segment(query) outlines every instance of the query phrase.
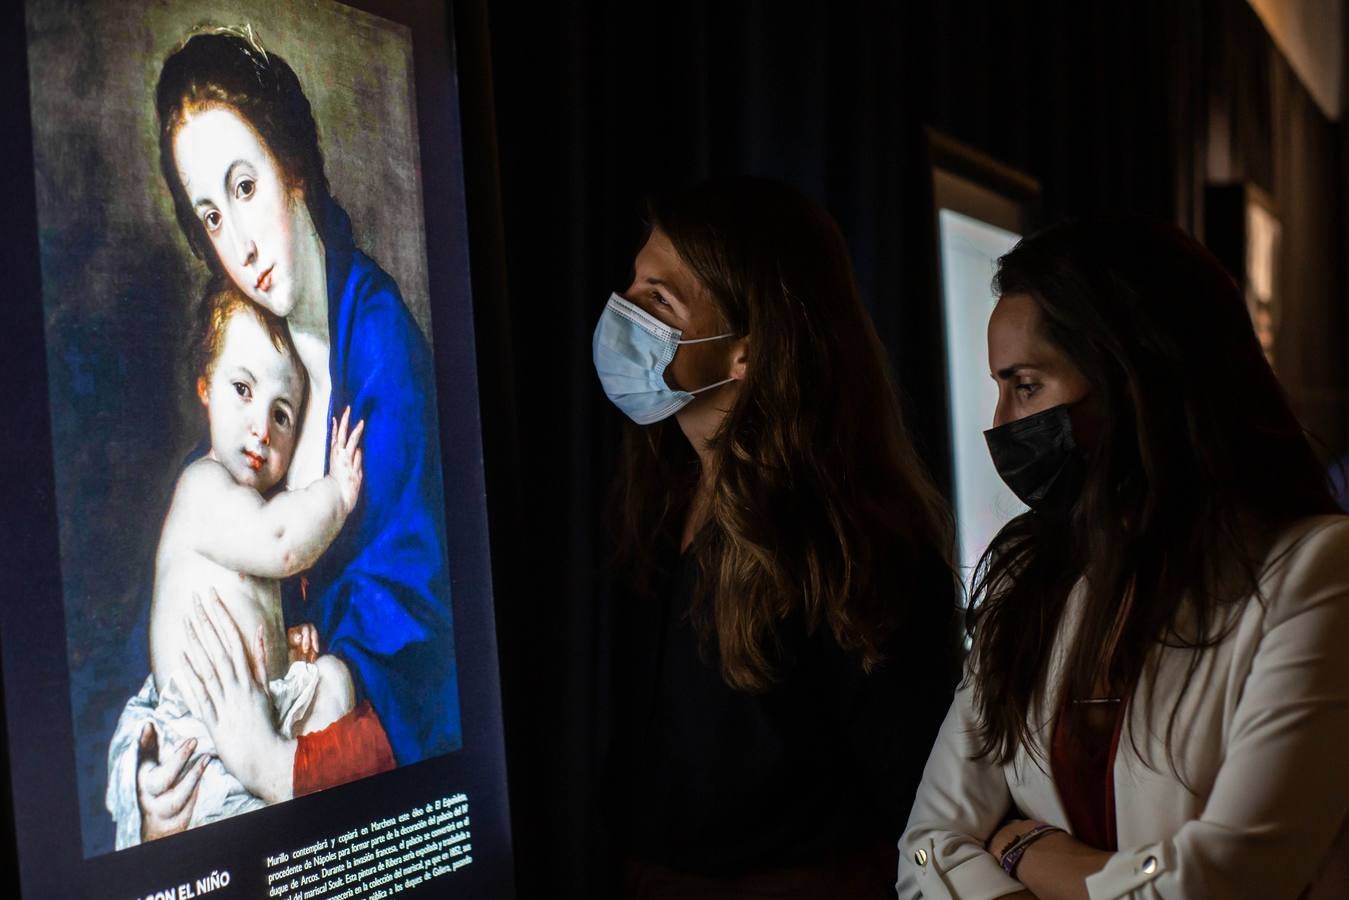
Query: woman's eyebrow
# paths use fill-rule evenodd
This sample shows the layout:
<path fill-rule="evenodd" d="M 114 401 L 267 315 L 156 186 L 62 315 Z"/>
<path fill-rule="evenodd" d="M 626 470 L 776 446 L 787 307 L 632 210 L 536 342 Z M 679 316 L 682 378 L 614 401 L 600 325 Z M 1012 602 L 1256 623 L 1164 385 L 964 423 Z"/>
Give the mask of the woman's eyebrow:
<path fill-rule="evenodd" d="M 1006 380 L 1014 377 L 1022 371 L 1037 368 L 1034 364 L 1019 362 L 997 370 L 993 377 L 997 380 Z"/>
<path fill-rule="evenodd" d="M 227 168 L 225 174 L 223 183 L 227 191 L 232 181 L 235 170 L 241 166 L 251 166 L 247 160 L 241 159 L 235 159 Z"/>
<path fill-rule="evenodd" d="M 655 286 L 662 286 L 666 288 L 676 300 L 680 300 L 679 294 L 669 282 L 653 276 L 649 276 L 644 279 L 647 284 Z"/>

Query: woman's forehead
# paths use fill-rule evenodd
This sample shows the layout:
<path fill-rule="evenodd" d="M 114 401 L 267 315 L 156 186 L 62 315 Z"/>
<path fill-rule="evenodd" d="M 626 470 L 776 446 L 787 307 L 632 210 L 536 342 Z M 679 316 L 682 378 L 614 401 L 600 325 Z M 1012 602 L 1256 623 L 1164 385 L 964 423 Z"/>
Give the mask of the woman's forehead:
<path fill-rule="evenodd" d="M 1040 308 L 1030 295 L 1022 293 L 1002 295 L 996 303 L 989 320 L 989 330 L 990 338 L 996 333 L 1001 339 L 1025 342 L 1042 340 Z"/>
<path fill-rule="evenodd" d="M 702 286 L 693 272 L 680 256 L 668 236 L 657 227 L 653 229 L 634 261 L 634 280 L 641 284 L 664 285 L 681 300 L 686 303 L 696 302 L 696 296 L 702 293 Z"/>
<path fill-rule="evenodd" d="M 634 267 L 639 275 L 645 270 L 654 274 L 671 273 L 686 269 L 668 236 L 658 228 L 653 228 L 647 239 L 639 251 L 634 262 Z"/>
<path fill-rule="evenodd" d="M 1028 293 L 1002 295 L 999 300 L 989 321 L 988 332 L 989 371 L 997 379 L 1010 377 L 1024 370 L 1034 370 L 1046 376 L 1083 378 L 1080 367 L 1063 347 L 1050 338 L 1045 327 L 1045 319 L 1039 303 Z"/>
<path fill-rule="evenodd" d="M 994 372 L 1013 365 L 1031 365 L 1036 361 L 1055 356 L 1055 350 L 1044 334 L 1041 324 L 1042 319 L 1039 306 L 1029 294 L 1019 293 L 1002 295 L 995 306 L 988 323 L 988 345 L 990 368 Z"/>
<path fill-rule="evenodd" d="M 174 157 L 183 185 L 190 193 L 193 187 L 202 188 L 200 183 L 204 179 L 213 184 L 230 166 L 239 161 L 277 166 L 262 138 L 236 108 L 223 104 L 213 104 L 185 111 L 174 138 Z"/>

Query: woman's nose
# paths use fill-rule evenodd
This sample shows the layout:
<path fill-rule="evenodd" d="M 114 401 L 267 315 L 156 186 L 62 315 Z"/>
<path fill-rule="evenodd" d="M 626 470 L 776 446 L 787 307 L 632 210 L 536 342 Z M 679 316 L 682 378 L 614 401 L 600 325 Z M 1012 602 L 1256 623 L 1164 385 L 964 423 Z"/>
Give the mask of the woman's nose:
<path fill-rule="evenodd" d="M 1006 402 L 1004 397 L 1000 396 L 995 409 L 992 427 L 996 428 L 1010 421 L 1010 416 L 1006 409 Z"/>
<path fill-rule="evenodd" d="M 270 432 L 268 419 L 264 417 L 259 421 L 255 421 L 253 429 L 253 433 L 260 443 L 265 446 L 270 444 Z"/>
<path fill-rule="evenodd" d="M 233 250 L 237 263 L 241 268 L 245 268 L 253 264 L 257 258 L 257 250 L 255 242 L 242 229 L 234 228 L 231 230 L 232 236 Z"/>

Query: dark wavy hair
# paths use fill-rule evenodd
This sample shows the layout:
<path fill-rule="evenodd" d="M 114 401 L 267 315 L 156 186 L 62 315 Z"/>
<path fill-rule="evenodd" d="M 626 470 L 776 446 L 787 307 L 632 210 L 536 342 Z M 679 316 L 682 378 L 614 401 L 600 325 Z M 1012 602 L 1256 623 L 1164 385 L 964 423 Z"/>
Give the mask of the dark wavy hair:
<path fill-rule="evenodd" d="M 761 178 L 716 179 L 649 203 L 649 225 L 668 236 L 680 258 L 709 293 L 727 330 L 748 337 L 750 364 L 737 398 L 711 444 L 715 478 L 708 537 L 693 544 L 701 577 L 692 616 L 705 642 L 715 643 L 725 683 L 740 690 L 762 690 L 775 679 L 774 627 L 789 616 L 800 615 L 808 629 L 827 628 L 840 648 L 856 655 L 866 671 L 882 660 L 885 641 L 905 621 L 912 602 L 950 601 L 954 591 L 949 513 L 927 475 L 905 431 L 879 339 L 859 298 L 844 239 L 829 214 L 791 187 Z M 615 502 L 620 561 L 638 590 L 649 592 L 655 546 L 677 538 L 700 472 L 695 452 L 672 420 L 645 427 L 627 427 Z"/>
<path fill-rule="evenodd" d="M 1090 383 L 1089 404 L 1100 420 L 1080 493 L 1067 510 L 1028 512 L 1004 526 L 981 559 L 966 621 L 973 639 L 973 689 L 978 719 L 976 752 L 1007 763 L 1019 747 L 1033 749 L 1032 707 L 1045 688 L 1050 655 L 1070 591 L 1084 577 L 1082 621 L 1065 659 L 1064 697 L 1088 698 L 1102 681 L 1114 696 L 1128 696 L 1153 651 L 1161 645 L 1203 649 L 1222 639 L 1240 603 L 1257 592 L 1262 559 L 1277 530 L 1298 517 L 1336 511 L 1322 467 L 1260 347 L 1239 288 L 1206 249 L 1173 225 L 1138 219 L 1062 223 L 1023 240 L 999 260 L 994 292 L 1029 295 L 1038 305 L 1044 337 L 1068 355 Z M 1176 697 L 1165 738 L 1171 749 L 1180 697 Z M 1182 693 L 1188 688 L 1201 654 L 1193 652 Z"/>
<path fill-rule="evenodd" d="M 312 110 L 295 73 L 282 57 L 264 50 L 251 28 L 219 28 L 201 29 L 187 38 L 164 62 L 156 89 L 156 109 L 158 114 L 160 169 L 172 195 L 177 219 L 194 253 L 219 273 L 219 261 L 179 177 L 173 154 L 173 143 L 179 128 L 191 113 L 220 106 L 234 111 L 255 131 L 278 166 L 288 190 L 302 193 L 320 239 L 325 239 L 326 208 L 330 193 Z"/>

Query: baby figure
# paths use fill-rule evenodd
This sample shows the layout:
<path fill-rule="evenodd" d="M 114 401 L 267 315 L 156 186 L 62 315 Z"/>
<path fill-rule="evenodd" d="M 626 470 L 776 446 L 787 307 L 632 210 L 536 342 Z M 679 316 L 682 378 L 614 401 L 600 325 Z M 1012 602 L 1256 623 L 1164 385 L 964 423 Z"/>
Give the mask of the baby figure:
<path fill-rule="evenodd" d="M 348 432 L 349 409 L 333 429 L 328 474 L 301 489 L 288 491 L 280 486 L 289 468 L 306 399 L 307 381 L 284 320 L 253 304 L 230 284 L 208 292 L 198 350 L 197 394 L 209 417 L 210 453 L 188 465 L 179 477 L 158 545 L 149 632 L 152 674 L 123 713 L 109 752 L 108 806 L 118 824 L 117 848 L 139 842 L 141 823 L 136 788 L 137 748 L 147 727 L 154 728 L 161 749 L 194 738 L 193 764 L 204 765 L 189 828 L 264 805 L 221 764 L 204 723 L 193 714 L 186 676 L 188 627 L 196 602 L 214 590 L 236 623 L 250 653 L 258 653 L 258 634 L 278 731 L 287 738 L 320 730 L 347 714 L 354 707 L 354 687 L 346 665 L 331 655 L 317 655 L 317 631 L 309 624 L 284 629 L 279 580 L 310 568 L 337 536 L 358 498 L 362 477 L 360 441 L 364 422 Z"/>

